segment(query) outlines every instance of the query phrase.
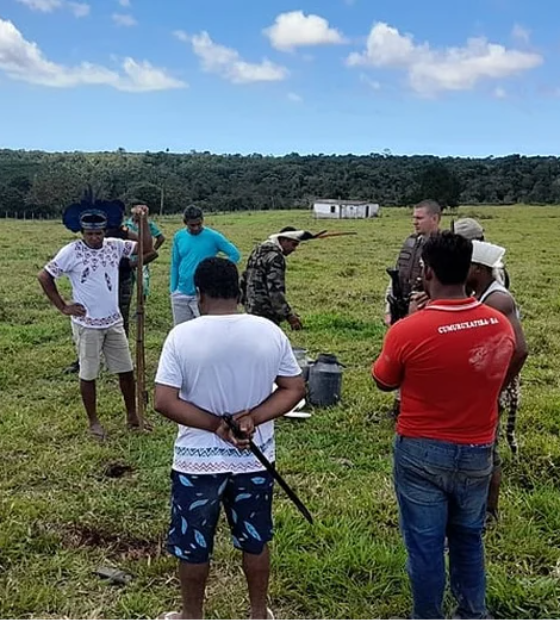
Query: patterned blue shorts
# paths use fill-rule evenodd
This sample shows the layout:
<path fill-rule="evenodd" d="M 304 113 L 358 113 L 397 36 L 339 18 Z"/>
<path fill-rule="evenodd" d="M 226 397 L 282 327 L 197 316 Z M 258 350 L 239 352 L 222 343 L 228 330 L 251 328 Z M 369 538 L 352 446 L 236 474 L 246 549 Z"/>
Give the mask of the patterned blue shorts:
<path fill-rule="evenodd" d="M 171 475 L 172 481 L 172 513 L 167 545 L 168 551 L 182 561 L 195 564 L 208 562 L 212 554 L 215 534 L 221 506 L 223 504 L 235 547 L 250 554 L 261 554 L 265 545 L 273 536 L 272 509 L 273 479 L 267 471 L 244 474 L 234 474 L 230 473 L 201 475 L 183 474 L 173 470 Z"/>

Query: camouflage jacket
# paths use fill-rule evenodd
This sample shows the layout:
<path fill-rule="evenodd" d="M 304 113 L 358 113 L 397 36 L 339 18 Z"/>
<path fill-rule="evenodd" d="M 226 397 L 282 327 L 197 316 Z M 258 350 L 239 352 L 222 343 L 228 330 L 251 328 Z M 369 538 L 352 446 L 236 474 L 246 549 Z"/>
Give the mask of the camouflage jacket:
<path fill-rule="evenodd" d="M 242 302 L 247 313 L 257 315 L 268 319 L 278 324 L 287 319 L 294 314 L 285 297 L 285 282 L 286 260 L 280 248 L 272 242 L 264 242 L 255 248 L 249 257 L 246 270 L 242 273 L 241 284 Z"/>

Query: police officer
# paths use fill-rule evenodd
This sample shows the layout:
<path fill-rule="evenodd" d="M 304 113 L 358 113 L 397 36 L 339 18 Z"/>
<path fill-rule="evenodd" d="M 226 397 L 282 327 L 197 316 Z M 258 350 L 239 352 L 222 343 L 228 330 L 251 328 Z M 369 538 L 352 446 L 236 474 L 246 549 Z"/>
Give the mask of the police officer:
<path fill-rule="evenodd" d="M 399 279 L 402 292 L 405 297 L 409 296 L 415 289 L 421 278 L 422 269 L 421 264 L 421 253 L 424 242 L 430 234 L 438 232 L 441 219 L 441 206 L 434 200 L 428 199 L 420 202 L 413 208 L 413 223 L 415 232 L 406 239 L 397 258 L 396 266 L 399 272 Z M 385 321 L 387 325 L 391 325 L 391 315 L 387 301 L 385 312 Z M 391 282 L 386 290 L 386 299 L 393 293 Z"/>
<path fill-rule="evenodd" d="M 402 293 L 404 297 L 408 297 L 418 288 L 416 283 L 421 282 L 422 267 L 421 260 L 422 247 L 425 241 L 431 234 L 438 232 L 441 219 L 441 207 L 435 200 L 425 199 L 413 207 L 413 224 L 415 232 L 406 238 L 397 258 L 396 266 Z M 393 294 L 392 282 L 388 285 L 386 293 L 385 322 L 387 326 L 391 326 L 391 316 L 389 299 Z M 389 416 L 396 418 L 400 410 L 400 395 L 398 391 Z M 418 298 L 418 302 L 425 303 L 425 299 Z"/>

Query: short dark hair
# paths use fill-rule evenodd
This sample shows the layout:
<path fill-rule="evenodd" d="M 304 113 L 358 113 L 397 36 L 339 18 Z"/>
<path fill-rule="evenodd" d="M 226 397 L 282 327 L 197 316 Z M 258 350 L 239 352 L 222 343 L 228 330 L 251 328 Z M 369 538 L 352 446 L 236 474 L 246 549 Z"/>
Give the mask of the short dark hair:
<path fill-rule="evenodd" d="M 201 294 L 205 294 L 214 299 L 223 299 L 230 300 L 239 298 L 239 274 L 236 265 L 230 260 L 220 257 L 211 257 L 203 260 L 198 266 L 194 275 L 194 282 Z"/>
<path fill-rule="evenodd" d="M 432 215 L 441 215 L 442 211 L 440 204 L 436 201 L 432 199 L 425 199 L 414 205 L 414 209 L 421 208 L 425 209 Z"/>
<path fill-rule="evenodd" d="M 183 215 L 183 219 L 185 223 L 190 220 L 195 220 L 203 218 L 203 210 L 198 207 L 194 205 L 189 205 L 184 211 Z"/>
<path fill-rule="evenodd" d="M 473 247 L 471 241 L 450 231 L 444 231 L 432 235 L 427 239 L 423 247 L 422 256 L 424 263 L 432 269 L 440 283 L 444 285 L 458 285 L 466 282 L 471 262 Z"/>

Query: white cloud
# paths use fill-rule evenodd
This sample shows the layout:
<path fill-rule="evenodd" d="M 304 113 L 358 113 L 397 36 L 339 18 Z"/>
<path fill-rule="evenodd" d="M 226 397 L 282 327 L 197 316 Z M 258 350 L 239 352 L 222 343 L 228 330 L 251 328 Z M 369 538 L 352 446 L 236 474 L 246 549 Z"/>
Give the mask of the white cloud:
<path fill-rule="evenodd" d="M 159 90 L 165 90 L 186 87 L 185 83 L 172 77 L 162 68 L 155 67 L 147 61 L 138 62 L 128 56 L 121 65 L 127 78 L 119 77 L 119 84 L 115 86 L 121 90 L 127 90 L 133 92 L 143 92 Z"/>
<path fill-rule="evenodd" d="M 433 95 L 443 91 L 453 91 L 470 90 L 482 79 L 496 79 L 505 78 L 536 67 L 542 63 L 543 59 L 538 53 L 508 49 L 501 45 L 488 42 L 485 38 L 470 38 L 464 47 L 449 47 L 438 50 L 432 49 L 428 43 L 416 44 L 411 35 L 403 35 L 396 29 L 384 23 L 375 23 L 371 30 L 368 39 L 366 49 L 363 53 L 353 53 L 346 59 L 349 66 L 370 66 L 380 68 L 395 68 L 404 70 L 407 74 L 410 86 L 417 93 L 423 95 Z"/>
<path fill-rule="evenodd" d="M 340 44 L 345 42 L 343 35 L 337 30 L 329 26 L 329 22 L 320 16 L 312 14 L 306 15 L 301 11 L 286 12 L 277 16 L 273 25 L 263 30 L 264 35 L 268 37 L 273 47 L 282 51 L 290 51 L 298 47 L 331 44 Z"/>
<path fill-rule="evenodd" d="M 296 94 L 298 93 L 290 92 L 287 96 L 290 101 L 296 103 L 300 103 L 304 100 L 303 99 L 300 95 Z"/>
<path fill-rule="evenodd" d="M 39 85 L 58 88 L 68 88 L 86 85 L 106 85 L 122 91 L 143 92 L 178 88 L 188 86 L 183 82 L 170 76 L 164 69 L 155 67 L 146 61 L 138 61 L 127 57 L 122 63 L 120 72 L 105 67 L 86 62 L 74 67 L 58 64 L 47 59 L 36 43 L 27 41 L 13 23 L 0 18 L 0 71 L 12 79 Z"/>
<path fill-rule="evenodd" d="M 137 25 L 137 21 L 133 16 L 129 14 L 113 13 L 112 15 L 112 19 L 116 25 L 124 27 L 132 27 Z"/>
<path fill-rule="evenodd" d="M 191 43 L 193 51 L 199 58 L 204 71 L 217 74 L 235 84 L 242 84 L 260 82 L 281 81 L 287 78 L 288 70 L 284 67 L 273 63 L 265 58 L 259 63 L 250 63 L 243 60 L 237 50 L 214 43 L 207 32 L 203 31 L 199 34 L 191 36 L 182 31 L 175 31 L 174 35 L 180 40 Z"/>
<path fill-rule="evenodd" d="M 361 81 L 372 89 L 377 91 L 381 89 L 381 84 L 379 81 L 371 79 L 370 77 L 365 74 L 361 73 L 363 74 L 360 74 L 360 79 Z"/>
<path fill-rule="evenodd" d="M 131 5 L 131 1 L 129 0 L 118 0 L 118 2 L 122 7 L 129 8 Z"/>
<path fill-rule="evenodd" d="M 78 2 L 61 0 L 16 0 L 20 3 L 23 4 L 32 10 L 38 12 L 49 13 L 59 9 L 68 9 L 78 18 L 87 17 L 90 13 L 91 9 L 90 5 L 82 2 Z"/>
<path fill-rule="evenodd" d="M 180 30 L 173 31 L 173 35 L 179 40 L 186 43 L 190 41 L 189 35 L 184 31 Z"/>
<path fill-rule="evenodd" d="M 498 99 L 504 99 L 507 97 L 507 93 L 505 89 L 499 86 L 495 88 L 493 92 L 493 96 Z"/>
<path fill-rule="evenodd" d="M 401 35 L 397 29 L 389 26 L 384 23 L 380 22 L 373 25 L 368 37 L 366 51 L 362 53 L 351 53 L 346 61 L 349 66 L 370 65 L 377 67 L 402 65 L 406 66 L 412 62 L 415 50 L 415 46 L 410 35 Z"/>
<path fill-rule="evenodd" d="M 53 11 L 63 6 L 62 0 L 16 0 L 20 3 L 35 11 L 48 13 Z"/>
<path fill-rule="evenodd" d="M 530 30 L 518 24 L 515 24 L 512 30 L 511 34 L 513 39 L 521 43 L 525 44 L 529 44 L 530 40 L 530 34 L 531 34 Z"/>
<path fill-rule="evenodd" d="M 84 3 L 72 2 L 68 2 L 68 6 L 73 13 L 76 18 L 86 17 L 90 14 L 91 8 L 89 4 Z"/>

